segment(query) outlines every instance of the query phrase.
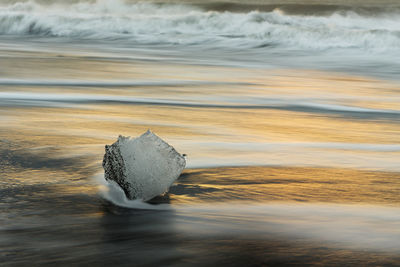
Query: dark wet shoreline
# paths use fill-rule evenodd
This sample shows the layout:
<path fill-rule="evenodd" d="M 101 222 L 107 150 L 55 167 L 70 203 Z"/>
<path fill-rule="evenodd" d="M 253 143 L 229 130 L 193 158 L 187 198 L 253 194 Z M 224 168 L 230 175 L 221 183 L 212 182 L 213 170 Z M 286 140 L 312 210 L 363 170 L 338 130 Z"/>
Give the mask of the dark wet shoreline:
<path fill-rule="evenodd" d="M 368 196 L 358 205 L 334 206 L 335 199 L 328 199 L 325 205 L 315 201 L 324 199 L 324 191 L 329 189 L 328 181 L 314 180 L 311 176 L 326 177 L 360 174 L 357 181 L 367 177 L 391 183 L 390 179 L 398 179 L 400 174 L 327 169 L 263 167 L 235 167 L 237 168 L 187 169 L 170 191 L 170 209 L 152 210 L 119 207 L 101 198 L 95 190 L 83 192 L 73 191 L 74 183 L 52 185 L 20 186 L 1 191 L 2 221 L 0 228 L 0 258 L 3 266 L 21 266 L 36 265 L 47 266 L 90 265 L 105 266 L 111 264 L 130 266 L 134 263 L 139 266 L 167 265 L 172 266 L 222 266 L 277 266 L 322 265 L 335 266 L 354 265 L 373 266 L 380 265 L 397 266 L 400 260 L 394 246 L 390 249 L 390 242 L 397 242 L 388 237 L 388 250 L 377 249 L 367 235 L 359 238 L 367 238 L 368 242 L 353 246 L 348 240 L 320 238 L 307 234 L 308 227 L 303 230 L 301 220 L 314 224 L 315 233 L 328 231 L 324 227 L 329 227 L 329 220 L 341 220 L 345 231 L 356 222 L 366 225 L 375 222 L 386 228 L 397 222 L 390 218 L 390 210 L 381 215 L 373 210 L 380 206 L 369 206 L 376 198 L 368 199 L 373 193 L 363 192 Z M 351 196 L 342 189 L 340 179 L 335 179 L 336 190 L 343 198 L 338 202 L 345 203 L 351 202 Z M 262 194 L 268 198 L 263 200 L 260 194 L 251 188 L 253 182 L 259 189 L 263 183 L 274 188 L 275 196 L 266 190 Z M 399 207 L 398 191 L 393 200 L 383 190 L 375 189 L 382 194 L 380 199 Z M 320 189 L 306 199 L 301 199 L 301 195 L 307 193 L 306 187 L 313 188 L 312 181 L 320 183 Z M 284 187 L 296 185 L 299 199 L 291 199 Z M 242 189 L 244 198 L 228 190 L 229 186 Z M 219 190 L 209 190 L 213 184 Z M 294 225 L 284 225 L 292 220 Z M 368 211 L 375 213 L 368 218 Z M 278 194 L 282 198 L 275 201 Z M 90 188 L 96 185 L 85 185 Z"/>

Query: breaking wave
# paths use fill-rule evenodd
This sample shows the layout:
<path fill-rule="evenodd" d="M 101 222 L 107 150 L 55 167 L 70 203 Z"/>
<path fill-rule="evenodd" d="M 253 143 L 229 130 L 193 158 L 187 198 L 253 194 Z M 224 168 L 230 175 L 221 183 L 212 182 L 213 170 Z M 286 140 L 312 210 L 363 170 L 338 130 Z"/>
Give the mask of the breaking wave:
<path fill-rule="evenodd" d="M 350 10 L 346 11 L 336 11 L 329 14 L 319 15 L 309 15 L 289 14 L 278 8 L 268 11 L 233 12 L 227 11 L 210 11 L 197 6 L 174 4 L 128 3 L 119 0 L 115 1 L 98 0 L 94 2 L 79 2 L 72 4 L 55 4 L 45 5 L 30 1 L 4 5 L 0 5 L 0 34 L 6 35 L 29 36 L 64 37 L 76 39 L 115 40 L 126 41 L 137 44 L 200 45 L 253 48 L 280 47 L 287 47 L 293 49 L 314 49 L 321 50 L 335 48 L 352 48 L 381 51 L 396 50 L 400 48 L 400 13 L 378 13 L 374 15 L 361 14 Z"/>

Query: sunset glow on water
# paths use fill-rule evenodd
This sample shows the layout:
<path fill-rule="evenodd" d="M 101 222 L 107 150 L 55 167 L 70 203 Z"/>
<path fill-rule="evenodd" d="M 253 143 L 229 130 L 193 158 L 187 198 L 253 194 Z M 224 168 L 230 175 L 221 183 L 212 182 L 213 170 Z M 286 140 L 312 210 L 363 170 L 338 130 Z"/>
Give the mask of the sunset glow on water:
<path fill-rule="evenodd" d="M 6 266 L 45 265 L 199 266 L 352 265 L 360 266 L 399 265 L 400 230 L 400 38 L 397 32 L 400 10 L 397 2 L 335 2 L 263 1 L 246 5 L 239 3 L 189 2 L 149 3 L 129 1 L 72 1 L 68 4 L 55 1 L 10 1 L 0 2 L 0 262 Z M 187 167 L 167 195 L 147 203 L 126 199 L 122 190 L 105 183 L 101 166 L 105 144 L 112 144 L 119 135 L 137 137 L 150 129 L 182 153 L 187 154 Z"/>

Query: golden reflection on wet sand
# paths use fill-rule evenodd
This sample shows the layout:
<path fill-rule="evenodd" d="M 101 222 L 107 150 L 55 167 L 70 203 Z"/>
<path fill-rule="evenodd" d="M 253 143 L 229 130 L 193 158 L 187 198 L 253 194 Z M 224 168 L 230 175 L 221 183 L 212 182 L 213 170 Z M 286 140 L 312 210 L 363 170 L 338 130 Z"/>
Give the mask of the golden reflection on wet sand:
<path fill-rule="evenodd" d="M 23 99 L 6 100 L 0 108 L 0 140 L 16 154 L 31 158 L 74 159 L 79 162 L 78 169 L 93 173 L 102 169 L 100 165 L 105 144 L 111 144 L 119 134 L 136 136 L 150 128 L 184 153 L 188 153 L 188 168 L 237 165 L 265 165 L 329 167 L 333 169 L 289 169 L 283 168 L 217 169 L 221 178 L 240 172 L 248 172 L 249 179 L 269 180 L 272 174 L 281 177 L 291 176 L 287 185 L 270 183 L 245 189 L 265 200 L 272 200 L 275 192 L 280 190 L 285 193 L 275 197 L 280 200 L 319 201 L 339 200 L 343 189 L 345 196 L 342 201 L 389 203 L 398 199 L 394 196 L 388 199 L 383 193 L 377 197 L 357 194 L 358 190 L 369 192 L 369 188 L 379 188 L 386 183 L 374 184 L 370 181 L 375 174 L 355 170 L 362 169 L 400 171 L 400 150 L 396 145 L 400 144 L 399 101 L 400 88 L 397 83 L 359 76 L 306 70 L 273 70 L 179 64 L 175 62 L 167 64 L 112 55 L 100 57 L 95 51 L 79 53 L 75 51 L 54 52 L 2 51 L 2 74 L 9 79 L 22 79 L 22 85 L 9 84 L 0 86 L 0 93 L 14 93 Z M 41 177 L 54 177 L 53 173 L 43 170 L 17 170 L 19 180 L 32 181 Z M 309 182 L 328 173 L 330 178 L 326 183 L 303 183 L 291 182 L 302 176 Z M 28 85 L 33 81 L 58 81 L 61 85 Z M 85 85 L 87 81 L 105 82 L 105 86 Z M 377 172 L 377 177 L 389 178 L 390 174 Z M 363 181 L 357 189 L 350 184 L 355 181 Z M 397 184 L 397 174 L 393 173 L 392 184 Z M 74 87 L 62 82 L 66 81 L 79 83 Z M 295 191 L 309 192 L 297 197 Z M 118 85 L 119 82 L 132 83 L 132 85 Z M 56 101 L 51 98 L 55 96 L 61 97 Z M 321 196 L 316 189 L 324 190 Z M 335 179 L 343 184 L 332 183 Z M 207 179 L 207 173 L 200 179 Z M 234 185 L 239 188 L 245 185 Z"/>
<path fill-rule="evenodd" d="M 175 186 L 171 190 L 171 203 L 205 203 L 213 200 L 217 202 L 279 202 L 327 203 L 368 204 L 375 204 L 400 207 L 400 173 L 372 171 L 363 171 L 351 169 L 318 168 L 252 167 L 222 167 L 222 168 L 186 170 Z M 192 190 L 192 194 L 180 194 L 186 190 Z"/>

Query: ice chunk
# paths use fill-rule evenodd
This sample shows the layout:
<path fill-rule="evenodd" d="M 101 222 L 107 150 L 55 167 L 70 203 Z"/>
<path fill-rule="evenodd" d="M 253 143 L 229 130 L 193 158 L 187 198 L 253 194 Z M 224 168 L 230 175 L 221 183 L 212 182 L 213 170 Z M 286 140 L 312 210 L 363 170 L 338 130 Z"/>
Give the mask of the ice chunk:
<path fill-rule="evenodd" d="M 123 189 L 128 199 L 141 199 L 145 201 L 152 199 L 154 197 L 167 192 L 169 188 L 180 175 L 186 164 L 186 159 L 171 146 L 149 130 L 139 137 L 134 139 L 127 137 L 120 136 L 114 144 L 105 146 L 105 153 L 103 161 L 103 166 L 105 173 L 105 179 L 114 181 Z"/>

